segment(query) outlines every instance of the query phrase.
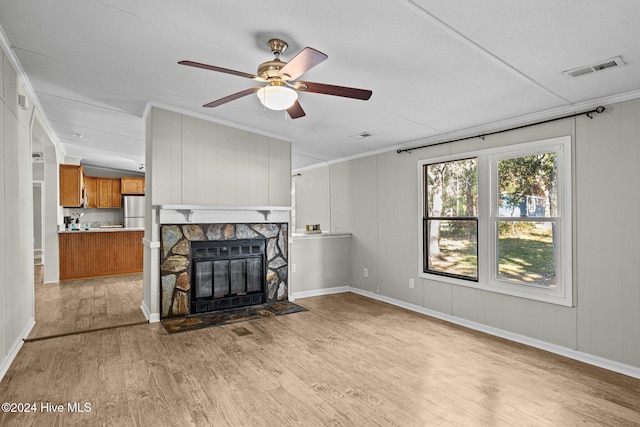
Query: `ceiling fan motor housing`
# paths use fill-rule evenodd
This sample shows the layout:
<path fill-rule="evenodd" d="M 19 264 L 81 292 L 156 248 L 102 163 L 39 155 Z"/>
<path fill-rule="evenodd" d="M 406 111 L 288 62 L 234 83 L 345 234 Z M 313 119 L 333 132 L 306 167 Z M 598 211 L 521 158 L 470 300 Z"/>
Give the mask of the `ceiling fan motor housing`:
<path fill-rule="evenodd" d="M 257 72 L 257 75 L 268 81 L 273 80 L 286 80 L 286 76 L 279 75 L 279 71 L 288 63 L 279 59 L 280 55 L 287 49 L 288 45 L 284 40 L 274 38 L 269 40 L 268 44 L 275 57 L 273 60 L 265 62 L 259 65 Z"/>
<path fill-rule="evenodd" d="M 287 63 L 276 58 L 274 59 L 260 64 L 257 71 L 257 75 L 261 77 L 266 80 L 270 80 L 276 78 L 280 79 L 279 70 L 287 64 Z"/>

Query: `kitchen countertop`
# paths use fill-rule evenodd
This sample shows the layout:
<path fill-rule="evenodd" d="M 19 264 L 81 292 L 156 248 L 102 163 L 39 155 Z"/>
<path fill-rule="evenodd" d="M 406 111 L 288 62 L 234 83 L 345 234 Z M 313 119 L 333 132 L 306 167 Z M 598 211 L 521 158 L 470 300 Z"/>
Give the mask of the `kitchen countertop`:
<path fill-rule="evenodd" d="M 76 234 L 83 233 L 100 232 L 98 233 L 107 232 L 123 232 L 140 231 L 144 231 L 144 228 L 125 228 L 122 227 L 118 228 L 91 228 L 88 230 L 81 229 L 79 230 L 62 230 L 57 232 L 60 234 Z"/>

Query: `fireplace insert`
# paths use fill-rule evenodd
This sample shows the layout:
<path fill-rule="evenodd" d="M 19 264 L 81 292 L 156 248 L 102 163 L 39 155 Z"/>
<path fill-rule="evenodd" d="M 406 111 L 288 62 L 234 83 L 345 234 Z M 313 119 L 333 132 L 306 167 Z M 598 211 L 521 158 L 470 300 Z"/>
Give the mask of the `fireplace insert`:
<path fill-rule="evenodd" d="M 232 308 L 261 304 L 266 302 L 265 277 L 265 240 L 245 240 L 221 241 L 191 241 L 191 266 L 192 270 L 191 281 L 191 314 L 201 313 Z"/>

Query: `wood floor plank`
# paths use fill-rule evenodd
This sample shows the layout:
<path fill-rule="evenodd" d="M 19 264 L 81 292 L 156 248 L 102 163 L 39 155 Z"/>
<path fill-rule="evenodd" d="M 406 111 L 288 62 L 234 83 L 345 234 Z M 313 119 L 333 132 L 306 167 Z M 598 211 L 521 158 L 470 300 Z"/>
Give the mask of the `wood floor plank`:
<path fill-rule="evenodd" d="M 38 339 L 137 323 L 147 322 L 140 308 L 142 298 L 142 274 L 134 274 L 71 280 L 48 284 L 42 284 L 42 266 L 35 266 L 35 317 L 36 323 L 27 339 Z"/>
<path fill-rule="evenodd" d="M 0 399 L 4 402 L 90 402 L 91 413 L 35 414 L 0 413 L 0 426 L 44 425 L 191 426 L 475 426 L 640 425 L 640 380 L 631 378 L 356 295 L 347 293 L 297 300 L 310 311 L 169 335 L 160 324 L 145 324 L 25 343 L 0 385 Z M 238 326 L 246 329 L 241 336 L 233 332 Z"/>

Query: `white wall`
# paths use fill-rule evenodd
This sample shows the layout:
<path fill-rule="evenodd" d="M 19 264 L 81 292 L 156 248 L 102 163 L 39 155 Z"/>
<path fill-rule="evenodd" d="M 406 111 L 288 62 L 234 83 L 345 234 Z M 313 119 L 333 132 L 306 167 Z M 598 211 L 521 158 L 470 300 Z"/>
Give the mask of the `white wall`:
<path fill-rule="evenodd" d="M 322 231 L 332 231 L 330 209 L 331 205 L 330 194 L 330 183 L 329 166 L 323 166 L 307 170 L 291 178 L 296 189 L 296 205 L 295 218 L 296 222 L 295 227 L 298 230 L 305 230 L 305 225 L 316 224 L 320 224 Z"/>
<path fill-rule="evenodd" d="M 577 254 L 578 306 L 575 314 L 577 321 L 577 348 L 582 351 L 636 366 L 640 366 L 640 222 L 638 217 L 640 210 L 640 99 L 610 106 L 602 120 L 581 119 L 576 130 L 578 163 L 577 168 L 578 191 L 577 206 Z"/>
<path fill-rule="evenodd" d="M 152 156 L 146 161 L 153 163 L 152 172 L 148 170 L 147 186 L 154 187 L 151 201 L 153 205 L 174 204 L 220 206 L 290 206 L 291 170 L 291 143 L 158 108 L 152 107 L 147 119 Z"/>
<path fill-rule="evenodd" d="M 0 211 L 0 379 L 5 373 L 22 344 L 22 340 L 33 325 L 34 314 L 33 231 L 31 142 L 30 125 L 33 109 L 24 110 L 17 105 L 18 94 L 26 95 L 24 89 L 6 55 L 2 52 L 0 78 L 2 82 L 0 109 L 0 197 L 3 201 Z"/>
<path fill-rule="evenodd" d="M 302 297 L 306 294 L 311 295 L 320 294 L 327 290 L 346 287 L 350 286 L 351 258 L 350 244 L 351 240 L 351 235 L 337 236 L 316 236 L 311 235 L 302 237 L 294 237 L 289 245 L 291 270 L 290 277 L 290 293 L 296 298 Z"/>
<path fill-rule="evenodd" d="M 640 99 L 607 106 L 605 112 L 591 119 L 581 116 L 488 137 L 416 150 L 409 154 L 388 153 L 330 165 L 332 231 L 353 233 L 351 249 L 351 287 L 457 319 L 560 348 L 631 368 L 637 375 L 640 365 L 640 220 Z M 417 161 L 455 153 L 556 137 L 567 135 L 572 136 L 574 148 L 573 168 L 574 178 L 574 285 L 577 307 L 566 307 L 418 278 L 418 190 Z M 409 277 L 415 279 L 415 289 L 408 288 Z M 369 268 L 369 278 L 363 276 L 363 267 Z"/>

